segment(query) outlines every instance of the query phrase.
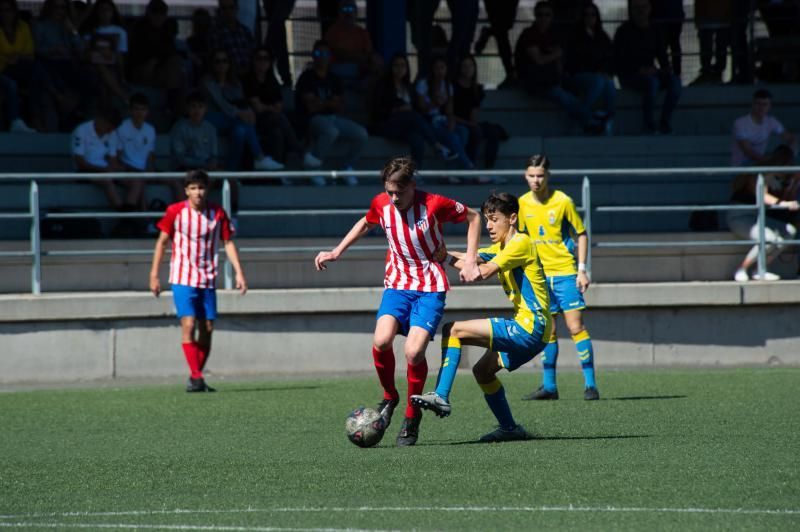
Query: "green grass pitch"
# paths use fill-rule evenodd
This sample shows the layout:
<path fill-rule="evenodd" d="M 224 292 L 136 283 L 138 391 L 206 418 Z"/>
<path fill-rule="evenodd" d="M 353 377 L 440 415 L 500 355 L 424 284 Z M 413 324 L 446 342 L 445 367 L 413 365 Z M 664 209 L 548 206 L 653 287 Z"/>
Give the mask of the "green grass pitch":
<path fill-rule="evenodd" d="M 534 441 L 476 445 L 475 439 L 493 428 L 493 420 L 471 375 L 459 375 L 452 398 L 454 413 L 445 420 L 426 415 L 417 447 L 394 448 L 402 409 L 379 447 L 364 450 L 349 443 L 343 432 L 345 416 L 356 406 L 377 403 L 379 389 L 375 377 L 317 380 L 211 381 L 220 388 L 217 394 L 185 394 L 180 385 L 12 392 L 0 394 L 0 528 L 32 530 L 109 529 L 174 530 L 749 530 L 800 530 L 800 369 L 599 371 L 601 402 L 583 402 L 579 372 L 560 373 L 560 402 L 527 403 L 518 399 L 540 381 L 539 373 L 501 374 L 517 420 L 540 437 Z"/>

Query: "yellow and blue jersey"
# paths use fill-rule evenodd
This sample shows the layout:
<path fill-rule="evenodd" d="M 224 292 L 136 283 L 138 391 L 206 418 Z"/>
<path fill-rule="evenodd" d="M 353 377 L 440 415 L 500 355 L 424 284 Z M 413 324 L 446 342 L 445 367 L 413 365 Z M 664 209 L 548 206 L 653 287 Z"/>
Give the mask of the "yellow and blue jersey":
<path fill-rule="evenodd" d="M 546 325 L 550 320 L 548 291 L 546 287 L 544 272 L 532 239 L 526 234 L 518 233 L 507 243 L 498 242 L 487 248 L 483 248 L 478 251 L 479 255 L 484 261 L 493 263 L 499 267 L 498 277 L 507 296 L 514 306 L 514 320 L 531 334 L 537 321 L 544 321 Z"/>
<path fill-rule="evenodd" d="M 547 276 L 573 275 L 577 273 L 574 254 L 575 242 L 573 235 L 585 234 L 585 228 L 571 198 L 561 191 L 555 189 L 549 199 L 543 203 L 538 203 L 530 191 L 519 198 L 519 230 L 528 234 L 536 245 L 536 249 Z"/>

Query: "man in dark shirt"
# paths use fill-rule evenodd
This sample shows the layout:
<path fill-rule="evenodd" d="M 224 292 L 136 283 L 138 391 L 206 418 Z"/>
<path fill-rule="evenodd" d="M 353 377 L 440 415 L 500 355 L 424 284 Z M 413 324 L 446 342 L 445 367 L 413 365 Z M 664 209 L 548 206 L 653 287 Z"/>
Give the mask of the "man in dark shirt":
<path fill-rule="evenodd" d="M 349 148 L 343 155 L 345 170 L 350 170 L 363 149 L 368 139 L 368 134 L 365 128 L 359 124 L 342 116 L 344 109 L 343 87 L 340 79 L 329 70 L 331 51 L 325 41 L 319 40 L 314 45 L 312 53 L 313 63 L 299 78 L 295 89 L 296 109 L 298 116 L 308 124 L 308 137 L 312 145 L 311 153 L 318 159 L 323 160 L 337 139 L 348 140 Z M 343 177 L 348 185 L 357 185 L 357 180 L 353 175 Z M 315 185 L 325 185 L 324 179 L 315 179 Z"/>
<path fill-rule="evenodd" d="M 651 5 L 649 0 L 630 0 L 630 18 L 618 28 L 614 38 L 614 49 L 616 72 L 623 87 L 642 93 L 643 120 L 646 133 L 672 133 L 671 117 L 681 95 L 681 81 L 672 71 L 664 43 L 658 31 L 651 25 L 650 18 Z M 659 90 L 666 90 L 666 95 L 662 106 L 660 120 L 657 126 L 654 117 L 654 112 L 656 95 Z M 656 60 L 660 68 L 655 67 Z"/>
<path fill-rule="evenodd" d="M 238 0 L 218 0 L 218 9 L 216 22 L 210 34 L 210 49 L 212 53 L 223 49 L 231 59 L 236 75 L 241 77 L 249 67 L 255 48 L 255 40 L 250 30 L 238 21 Z"/>

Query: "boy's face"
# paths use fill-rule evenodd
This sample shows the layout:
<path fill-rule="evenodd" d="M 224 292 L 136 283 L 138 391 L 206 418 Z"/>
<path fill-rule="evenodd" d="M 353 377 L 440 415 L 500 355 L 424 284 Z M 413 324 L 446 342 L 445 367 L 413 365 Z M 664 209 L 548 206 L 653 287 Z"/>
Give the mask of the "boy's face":
<path fill-rule="evenodd" d="M 206 105 L 201 102 L 191 102 L 188 106 L 187 114 L 191 122 L 198 124 L 202 122 L 204 118 L 206 111 Z"/>
<path fill-rule="evenodd" d="M 401 211 L 410 208 L 413 202 L 415 191 L 415 183 L 413 180 L 404 183 L 393 180 L 390 177 L 385 184 L 385 190 L 393 205 Z"/>
<path fill-rule="evenodd" d="M 765 118 L 768 114 L 770 110 L 771 106 L 771 100 L 768 98 L 757 98 L 753 100 L 752 109 L 752 115 L 756 117 L 761 119 Z"/>
<path fill-rule="evenodd" d="M 115 128 L 113 124 L 109 121 L 104 118 L 97 117 L 99 118 L 95 118 L 94 123 L 95 130 L 98 136 L 103 136 L 112 132 Z"/>
<path fill-rule="evenodd" d="M 206 185 L 201 183 L 192 183 L 185 187 L 185 193 L 192 207 L 196 209 L 204 208 L 205 204 L 207 191 Z"/>
<path fill-rule="evenodd" d="M 145 122 L 149 113 L 149 107 L 145 105 L 141 104 L 135 104 L 130 107 L 130 113 L 132 121 L 137 124 L 141 124 Z"/>
<path fill-rule="evenodd" d="M 547 170 L 543 167 L 535 167 L 531 166 L 526 169 L 525 178 L 532 192 L 536 193 L 544 189 L 547 182 Z"/>
<path fill-rule="evenodd" d="M 493 211 L 489 212 L 485 212 L 484 215 L 486 222 L 486 227 L 492 242 L 495 243 L 505 241 L 509 234 L 515 226 L 517 219 L 517 214 L 513 213 L 509 216 L 506 215 L 498 211 Z"/>

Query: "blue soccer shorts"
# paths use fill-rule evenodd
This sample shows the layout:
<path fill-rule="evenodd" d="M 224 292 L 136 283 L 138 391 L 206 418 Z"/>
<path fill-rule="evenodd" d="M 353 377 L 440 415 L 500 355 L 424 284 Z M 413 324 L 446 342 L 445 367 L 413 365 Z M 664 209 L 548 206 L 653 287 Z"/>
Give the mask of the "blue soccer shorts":
<path fill-rule="evenodd" d="M 190 316 L 200 319 L 215 320 L 217 315 L 217 309 L 216 290 L 213 288 L 199 288 L 176 284 L 171 285 L 174 304 L 178 319 Z"/>
<path fill-rule="evenodd" d="M 386 315 L 393 316 L 400 324 L 399 333 L 406 336 L 412 326 L 420 327 L 428 331 L 431 337 L 434 337 L 439 324 L 443 316 L 445 304 L 446 292 L 426 292 L 406 290 L 386 289 L 383 294 L 381 303 L 377 313 L 376 318 Z"/>
<path fill-rule="evenodd" d="M 570 311 L 586 309 L 586 305 L 583 296 L 576 285 L 577 273 L 572 275 L 552 276 L 546 276 L 546 282 L 548 289 L 550 301 L 550 314 L 556 314 Z"/>
<path fill-rule="evenodd" d="M 532 332 L 528 333 L 516 320 L 501 318 L 489 318 L 492 336 L 490 340 L 489 350 L 499 352 L 502 366 L 509 371 L 513 371 L 531 360 L 545 348 L 551 331 L 550 323 L 542 315 L 537 315 Z"/>

